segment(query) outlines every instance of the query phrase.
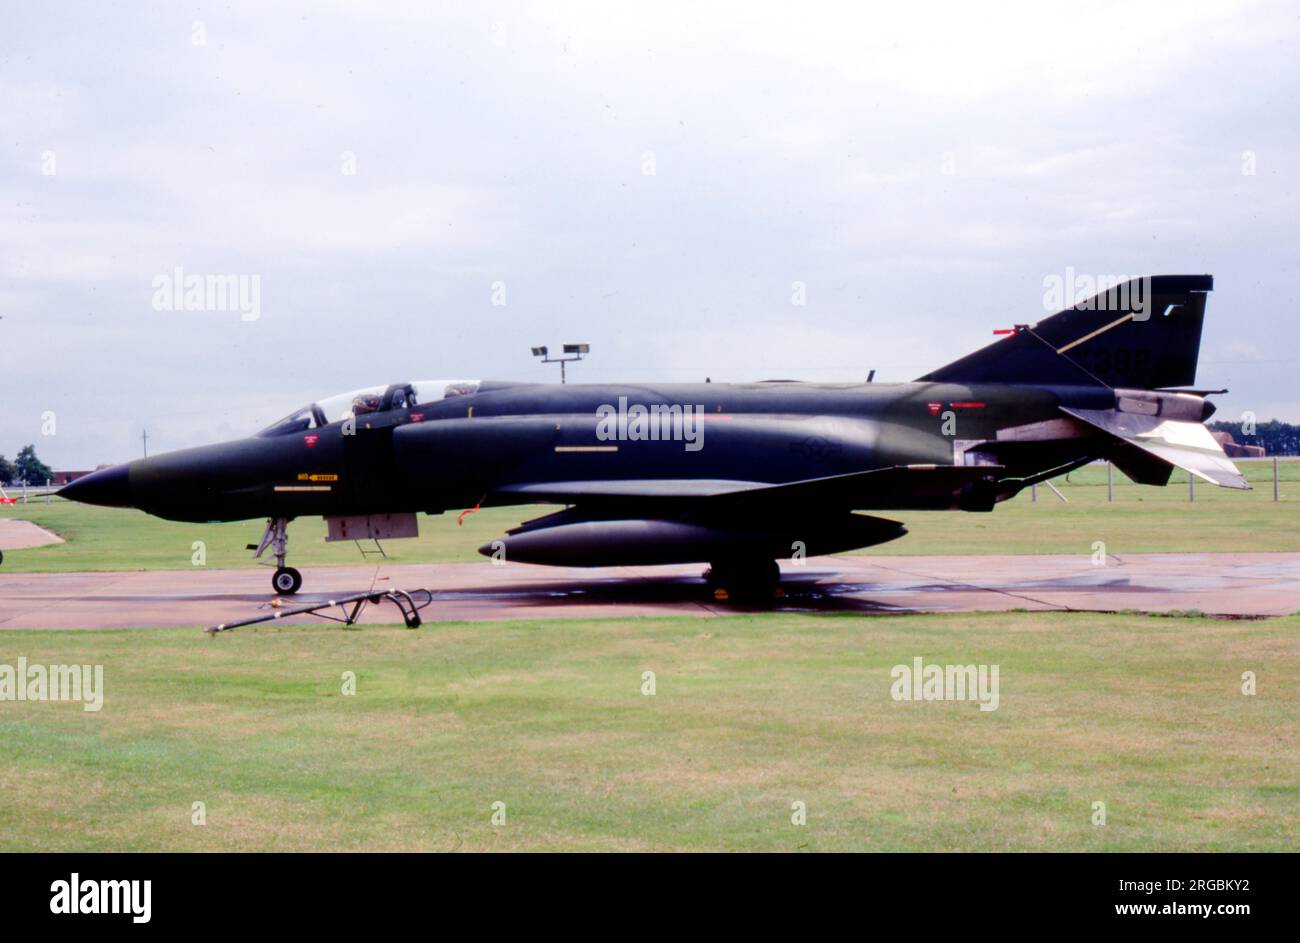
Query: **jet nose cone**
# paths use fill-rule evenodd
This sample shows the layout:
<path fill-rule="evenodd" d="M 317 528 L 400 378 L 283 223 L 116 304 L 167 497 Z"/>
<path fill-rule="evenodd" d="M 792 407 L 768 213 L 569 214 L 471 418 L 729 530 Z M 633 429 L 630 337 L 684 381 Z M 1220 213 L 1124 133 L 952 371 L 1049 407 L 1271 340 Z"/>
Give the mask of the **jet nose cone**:
<path fill-rule="evenodd" d="M 58 496 L 83 503 L 113 507 L 133 507 L 128 475 L 129 464 L 120 464 L 97 471 L 72 481 L 57 492 Z"/>

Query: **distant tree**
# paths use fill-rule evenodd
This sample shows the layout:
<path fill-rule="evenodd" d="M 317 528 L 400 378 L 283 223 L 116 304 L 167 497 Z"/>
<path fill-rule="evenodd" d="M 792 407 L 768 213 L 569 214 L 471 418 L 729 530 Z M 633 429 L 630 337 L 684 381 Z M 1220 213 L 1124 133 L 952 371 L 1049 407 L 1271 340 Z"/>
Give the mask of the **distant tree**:
<path fill-rule="evenodd" d="M 7 482 L 15 480 L 17 476 L 17 472 L 13 464 L 2 455 L 0 455 L 0 482 Z"/>
<path fill-rule="evenodd" d="M 1215 421 L 1208 425 L 1212 430 L 1229 432 L 1238 444 L 1263 446 L 1267 455 L 1293 455 L 1300 454 L 1300 426 L 1275 420 L 1255 423 L 1253 434 L 1244 434 L 1242 422 Z"/>
<path fill-rule="evenodd" d="M 20 450 L 14 463 L 17 479 L 22 480 L 34 485 L 43 485 L 47 479 L 52 479 L 55 475 L 50 468 L 38 459 L 35 452 L 34 445 L 29 444 Z"/>

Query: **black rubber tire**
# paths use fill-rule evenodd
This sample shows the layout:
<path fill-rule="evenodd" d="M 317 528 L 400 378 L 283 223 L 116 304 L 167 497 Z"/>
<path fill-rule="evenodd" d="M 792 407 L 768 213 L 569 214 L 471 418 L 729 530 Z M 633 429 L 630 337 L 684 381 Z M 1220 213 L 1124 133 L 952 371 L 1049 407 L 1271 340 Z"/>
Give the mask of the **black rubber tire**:
<path fill-rule="evenodd" d="M 714 586 L 726 590 L 731 597 L 739 600 L 770 599 L 780 583 L 780 569 L 776 560 L 759 559 L 755 560 L 722 560 L 711 563 L 706 579 Z"/>
<path fill-rule="evenodd" d="M 284 596 L 296 594 L 302 585 L 302 577 L 299 571 L 291 567 L 277 568 L 273 575 L 272 582 L 273 588 L 277 594 Z"/>

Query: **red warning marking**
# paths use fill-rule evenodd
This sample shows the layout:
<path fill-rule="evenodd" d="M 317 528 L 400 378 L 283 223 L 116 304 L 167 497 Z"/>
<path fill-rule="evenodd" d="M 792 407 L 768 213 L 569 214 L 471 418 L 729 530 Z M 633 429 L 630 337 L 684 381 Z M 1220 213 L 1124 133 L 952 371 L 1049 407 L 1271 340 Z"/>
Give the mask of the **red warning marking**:
<path fill-rule="evenodd" d="M 930 402 L 927 405 L 929 411 L 932 416 L 937 416 L 942 406 L 942 403 Z"/>
<path fill-rule="evenodd" d="M 315 434 L 309 434 L 304 436 L 304 442 L 309 449 L 315 446 L 319 440 L 319 436 Z"/>
<path fill-rule="evenodd" d="M 995 329 L 993 332 L 994 335 L 1013 335 L 1018 332 L 1014 329 Z"/>
<path fill-rule="evenodd" d="M 968 402 L 954 402 L 949 405 L 955 408 L 968 408 L 973 409 L 984 408 L 986 404 L 982 402 L 966 401 Z"/>
<path fill-rule="evenodd" d="M 422 421 L 424 417 L 422 413 L 411 413 L 409 417 L 411 422 L 418 422 Z"/>

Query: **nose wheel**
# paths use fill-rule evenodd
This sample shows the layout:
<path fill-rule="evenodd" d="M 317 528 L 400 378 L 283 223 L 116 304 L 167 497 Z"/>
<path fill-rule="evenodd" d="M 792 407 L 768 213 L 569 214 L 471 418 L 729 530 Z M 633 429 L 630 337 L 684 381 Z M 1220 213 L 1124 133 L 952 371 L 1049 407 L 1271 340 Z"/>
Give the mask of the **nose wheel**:
<path fill-rule="evenodd" d="M 291 567 L 278 567 L 273 575 L 272 584 L 275 591 L 280 595 L 292 595 L 298 592 L 302 583 L 302 577 L 299 571 Z"/>
<path fill-rule="evenodd" d="M 286 566 L 287 548 L 287 529 L 289 518 L 273 518 L 267 520 L 267 526 L 259 545 L 249 545 L 249 549 L 255 550 L 254 558 L 260 558 L 269 547 L 275 559 L 276 568 L 272 578 L 272 587 L 277 594 L 284 596 L 296 594 L 302 585 L 302 577 L 299 571 L 294 568 Z"/>

